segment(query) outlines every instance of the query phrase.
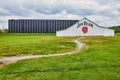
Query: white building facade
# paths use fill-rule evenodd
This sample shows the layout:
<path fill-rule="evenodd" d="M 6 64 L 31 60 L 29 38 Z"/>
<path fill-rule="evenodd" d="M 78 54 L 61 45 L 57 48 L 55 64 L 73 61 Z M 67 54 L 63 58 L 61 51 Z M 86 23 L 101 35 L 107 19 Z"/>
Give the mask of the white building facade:
<path fill-rule="evenodd" d="M 89 20 L 86 18 L 85 18 L 81 20 L 76 23 L 70 27 L 64 30 L 58 31 L 57 30 L 56 34 L 57 37 L 68 36 L 114 36 L 114 30 L 109 29 L 104 27 L 102 27 Z"/>

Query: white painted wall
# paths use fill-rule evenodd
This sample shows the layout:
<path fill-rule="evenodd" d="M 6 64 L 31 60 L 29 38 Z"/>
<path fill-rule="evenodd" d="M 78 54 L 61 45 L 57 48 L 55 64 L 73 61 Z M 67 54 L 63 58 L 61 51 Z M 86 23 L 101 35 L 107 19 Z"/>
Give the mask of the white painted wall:
<path fill-rule="evenodd" d="M 57 37 L 62 36 L 114 36 L 114 30 L 109 29 L 105 28 L 103 28 L 97 25 L 85 18 L 82 20 L 70 27 L 65 30 L 58 31 L 56 32 L 56 36 L 59 36 Z M 83 33 L 82 29 L 84 26 L 81 26 L 78 28 L 77 29 L 78 23 L 83 23 L 85 21 L 89 23 L 92 23 L 93 25 L 93 27 L 89 26 L 86 26 L 88 28 L 88 32 L 87 33 Z"/>

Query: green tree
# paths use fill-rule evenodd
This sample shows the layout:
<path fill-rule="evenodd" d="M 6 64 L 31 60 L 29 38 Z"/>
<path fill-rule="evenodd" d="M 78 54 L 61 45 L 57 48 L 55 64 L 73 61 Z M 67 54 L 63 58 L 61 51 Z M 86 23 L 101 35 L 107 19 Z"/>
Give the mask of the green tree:
<path fill-rule="evenodd" d="M 120 33 L 120 26 L 114 26 L 109 28 L 115 30 L 115 33 Z"/>

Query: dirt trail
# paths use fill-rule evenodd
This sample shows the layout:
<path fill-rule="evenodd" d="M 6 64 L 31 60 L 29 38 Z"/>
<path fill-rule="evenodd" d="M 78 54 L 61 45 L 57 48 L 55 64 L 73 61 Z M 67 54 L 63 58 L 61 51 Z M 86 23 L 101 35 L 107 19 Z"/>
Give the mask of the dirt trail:
<path fill-rule="evenodd" d="M 62 53 L 58 54 L 54 54 L 40 55 L 32 55 L 24 56 L 20 56 L 8 57 L 0 58 L 0 62 L 3 66 L 3 64 L 7 64 L 11 63 L 15 61 L 27 59 L 34 58 L 47 57 L 57 56 L 70 55 L 74 54 L 80 51 L 83 46 L 84 46 L 83 43 L 80 42 L 79 39 L 75 39 L 77 40 L 72 41 L 76 43 L 77 47 L 75 51 Z"/>

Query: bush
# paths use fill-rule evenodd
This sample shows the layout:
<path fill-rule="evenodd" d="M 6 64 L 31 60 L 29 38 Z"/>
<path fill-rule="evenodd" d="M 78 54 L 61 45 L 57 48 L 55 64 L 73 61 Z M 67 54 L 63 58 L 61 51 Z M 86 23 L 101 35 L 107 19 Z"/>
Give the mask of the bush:
<path fill-rule="evenodd" d="M 2 33 L 2 30 L 0 28 L 0 33 Z"/>
<path fill-rule="evenodd" d="M 8 33 L 8 29 L 3 29 L 3 33 Z"/>

